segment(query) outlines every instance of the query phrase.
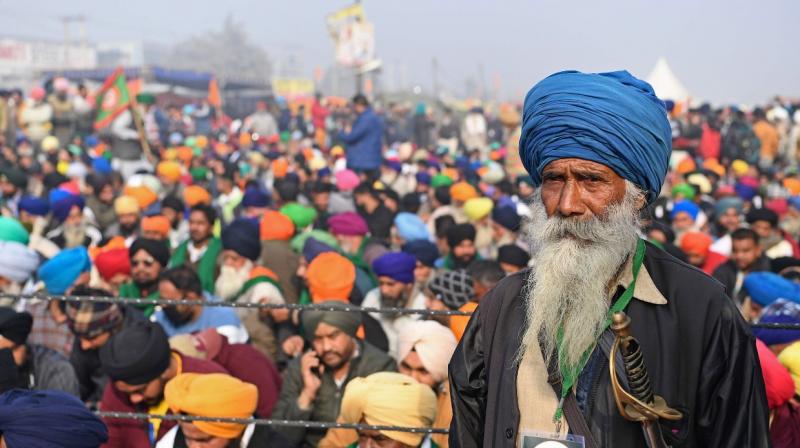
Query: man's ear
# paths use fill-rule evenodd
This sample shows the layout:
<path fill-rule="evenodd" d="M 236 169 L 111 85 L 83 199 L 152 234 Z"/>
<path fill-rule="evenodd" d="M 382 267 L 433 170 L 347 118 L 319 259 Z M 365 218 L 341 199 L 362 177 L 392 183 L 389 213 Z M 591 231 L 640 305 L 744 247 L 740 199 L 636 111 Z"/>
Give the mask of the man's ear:
<path fill-rule="evenodd" d="M 636 200 L 635 205 L 636 205 L 636 209 L 640 211 L 641 210 L 647 206 L 647 203 L 645 195 L 639 195 Z"/>

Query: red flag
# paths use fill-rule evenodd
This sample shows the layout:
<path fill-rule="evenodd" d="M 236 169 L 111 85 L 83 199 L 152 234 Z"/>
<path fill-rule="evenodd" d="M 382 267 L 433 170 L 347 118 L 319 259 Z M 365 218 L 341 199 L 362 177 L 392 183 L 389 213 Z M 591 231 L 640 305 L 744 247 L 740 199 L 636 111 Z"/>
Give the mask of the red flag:
<path fill-rule="evenodd" d="M 222 104 L 220 92 L 218 86 L 217 80 L 214 78 L 212 78 L 209 83 L 208 92 L 209 90 L 208 97 L 208 103 L 218 109 L 221 108 L 221 104 Z"/>

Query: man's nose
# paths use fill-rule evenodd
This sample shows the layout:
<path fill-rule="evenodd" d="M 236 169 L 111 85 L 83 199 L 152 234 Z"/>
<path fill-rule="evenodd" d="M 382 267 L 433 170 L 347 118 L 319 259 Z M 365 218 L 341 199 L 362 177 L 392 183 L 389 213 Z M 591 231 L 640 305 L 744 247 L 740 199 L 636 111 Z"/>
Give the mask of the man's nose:
<path fill-rule="evenodd" d="M 583 215 L 586 211 L 586 207 L 582 200 L 580 190 L 575 181 L 569 180 L 563 184 L 564 185 L 561 191 L 557 210 L 560 215 L 567 217 L 579 215 Z"/>

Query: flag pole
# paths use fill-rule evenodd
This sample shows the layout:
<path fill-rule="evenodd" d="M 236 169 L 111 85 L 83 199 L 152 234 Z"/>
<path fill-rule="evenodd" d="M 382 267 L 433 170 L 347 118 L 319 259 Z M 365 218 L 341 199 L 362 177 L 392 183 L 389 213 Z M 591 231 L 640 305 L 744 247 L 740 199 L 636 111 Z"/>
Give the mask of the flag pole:
<path fill-rule="evenodd" d="M 137 132 L 139 135 L 140 143 L 142 147 L 146 157 L 150 163 L 155 163 L 151 149 L 147 140 L 142 119 L 137 109 L 135 102 L 131 101 L 129 106 Z"/>

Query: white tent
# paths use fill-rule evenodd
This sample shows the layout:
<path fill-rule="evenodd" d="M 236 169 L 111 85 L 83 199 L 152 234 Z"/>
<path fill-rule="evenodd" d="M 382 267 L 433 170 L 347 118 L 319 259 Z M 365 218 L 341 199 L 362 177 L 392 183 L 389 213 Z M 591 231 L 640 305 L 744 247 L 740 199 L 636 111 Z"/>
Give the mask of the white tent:
<path fill-rule="evenodd" d="M 657 96 L 663 100 L 672 100 L 676 102 L 682 102 L 690 99 L 690 93 L 676 76 L 669 66 L 665 58 L 661 57 L 657 62 L 648 76 L 646 80 L 654 89 Z"/>

